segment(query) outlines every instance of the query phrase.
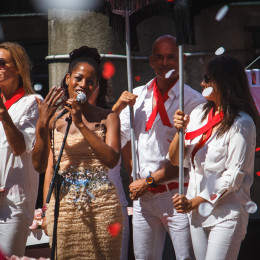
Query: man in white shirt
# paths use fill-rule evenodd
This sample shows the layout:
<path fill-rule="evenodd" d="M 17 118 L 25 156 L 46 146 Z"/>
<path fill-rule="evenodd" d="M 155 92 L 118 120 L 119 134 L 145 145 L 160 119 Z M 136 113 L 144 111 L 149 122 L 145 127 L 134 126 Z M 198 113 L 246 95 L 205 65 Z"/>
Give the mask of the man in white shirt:
<path fill-rule="evenodd" d="M 178 214 L 173 205 L 172 196 L 178 192 L 178 167 L 172 166 L 166 157 L 170 143 L 177 131 L 173 126 L 173 116 L 175 112 L 179 107 L 179 72 L 178 49 L 175 38 L 169 35 L 165 35 L 157 39 L 154 43 L 152 49 L 152 56 L 150 56 L 150 64 L 157 76 L 145 85 L 134 89 L 134 93 L 124 92 L 114 106 L 113 110 L 120 113 L 121 125 L 121 133 L 122 143 L 130 142 L 130 132 L 129 109 L 127 105 L 134 105 L 134 119 L 136 143 L 137 175 L 137 180 L 130 184 L 130 196 L 133 201 L 133 234 L 135 258 L 139 260 L 144 259 L 161 259 L 162 255 L 166 232 L 168 232 L 172 240 L 177 259 L 194 259 L 190 235 L 188 219 L 186 214 Z M 203 96 L 185 84 L 184 88 L 185 96 L 184 101 L 185 113 L 189 114 L 196 106 L 204 101 Z M 189 184 L 186 179 L 185 188 Z"/>

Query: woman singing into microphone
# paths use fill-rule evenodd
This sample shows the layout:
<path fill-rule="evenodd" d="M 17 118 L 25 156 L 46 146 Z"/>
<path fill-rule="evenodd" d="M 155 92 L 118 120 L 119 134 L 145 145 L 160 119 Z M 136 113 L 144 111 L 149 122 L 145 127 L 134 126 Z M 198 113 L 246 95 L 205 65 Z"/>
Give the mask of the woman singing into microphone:
<path fill-rule="evenodd" d="M 101 59 L 96 49 L 84 46 L 71 52 L 68 71 L 62 82 L 62 89 L 52 89 L 45 99 L 43 103 L 38 102 L 40 117 L 37 126 L 36 144 L 33 153 L 33 162 L 36 169 L 41 172 L 46 170 L 44 189 L 44 203 L 45 201 L 53 174 L 53 163 L 56 164 L 67 125 L 66 118 L 71 114 L 72 122 L 61 160 L 59 172 L 64 178 L 61 188 L 59 218 L 57 232 L 57 259 L 120 259 L 122 232 L 112 236 L 107 230 L 115 225 L 121 227 L 123 218 L 119 201 L 115 188 L 107 176 L 108 168 L 112 168 L 118 163 L 120 152 L 120 123 L 117 114 L 90 104 L 87 102 L 81 103 L 76 100 L 78 94 L 83 93 L 89 98 L 97 87 L 103 88 L 105 81 L 101 79 Z M 52 196 L 46 212 L 44 224 L 45 229 L 52 242 L 53 216 L 55 196 Z M 65 107 L 69 112 L 57 120 L 54 131 L 50 131 L 59 112 L 55 112 L 63 93 L 68 98 Z"/>

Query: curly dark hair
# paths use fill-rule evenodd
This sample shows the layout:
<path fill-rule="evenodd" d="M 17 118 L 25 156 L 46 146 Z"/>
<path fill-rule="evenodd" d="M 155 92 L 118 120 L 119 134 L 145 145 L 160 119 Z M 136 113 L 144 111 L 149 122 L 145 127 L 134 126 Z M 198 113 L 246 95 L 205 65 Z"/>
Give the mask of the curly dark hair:
<path fill-rule="evenodd" d="M 66 73 L 61 82 L 61 87 L 65 90 L 65 94 L 67 97 L 69 96 L 68 91 L 68 87 L 66 83 L 66 76 L 68 73 L 71 75 L 73 71 L 78 64 L 78 63 L 85 62 L 89 64 L 94 67 L 96 72 L 98 84 L 99 86 L 99 95 L 96 102 L 96 105 L 102 107 L 106 107 L 108 106 L 107 102 L 107 98 L 110 96 L 111 92 L 111 88 L 107 85 L 107 80 L 102 77 L 102 73 L 101 58 L 96 48 L 92 48 L 87 46 L 82 46 L 81 48 L 75 49 L 69 53 L 69 64 L 67 73 Z"/>
<path fill-rule="evenodd" d="M 244 112 L 251 116 L 256 125 L 257 116 L 257 112 L 254 101 L 251 94 L 248 83 L 247 77 L 243 66 L 241 62 L 235 58 L 227 55 L 223 55 L 215 58 L 208 63 L 207 70 L 207 74 L 210 79 L 214 79 L 217 85 L 217 87 L 221 95 L 221 106 L 224 113 L 224 117 L 222 122 L 220 126 L 217 131 L 217 136 L 219 137 L 229 130 L 233 123 L 236 117 L 239 116 L 239 112 L 243 111 Z M 209 112 L 215 105 L 212 101 L 208 101 L 204 106 L 204 114 L 202 118 L 202 122 L 206 118 Z"/>

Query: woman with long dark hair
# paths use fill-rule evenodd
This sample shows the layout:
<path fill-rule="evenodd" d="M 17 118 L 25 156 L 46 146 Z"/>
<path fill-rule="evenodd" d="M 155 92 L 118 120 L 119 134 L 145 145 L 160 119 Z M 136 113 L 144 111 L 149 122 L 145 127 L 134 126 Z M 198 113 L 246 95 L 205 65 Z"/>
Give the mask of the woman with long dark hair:
<path fill-rule="evenodd" d="M 190 178 L 187 195 L 178 195 L 173 198 L 174 205 L 179 213 L 188 213 L 190 220 L 191 235 L 195 254 L 197 260 L 237 260 L 241 242 L 245 236 L 248 220 L 247 203 L 250 203 L 250 188 L 253 181 L 254 159 L 256 136 L 255 122 L 257 118 L 256 109 L 249 88 L 246 75 L 242 64 L 235 58 L 228 56 L 221 56 L 210 61 L 207 67 L 207 71 L 201 84 L 203 88 L 203 96 L 207 99 L 207 103 L 200 105 L 188 116 L 178 109 L 174 116 L 174 125 L 178 130 L 182 128 L 186 130 L 185 141 L 185 164 L 190 170 Z M 178 165 L 179 134 L 177 132 L 169 148 L 169 157 L 173 165 Z"/>
<path fill-rule="evenodd" d="M 42 104 L 39 103 L 40 118 L 38 122 L 36 142 L 33 157 L 33 162 L 36 169 L 41 172 L 47 167 L 44 186 L 44 202 L 45 202 L 53 174 L 53 164 L 56 164 L 67 124 L 66 118 L 71 115 L 72 121 L 65 147 L 61 160 L 59 173 L 64 179 L 61 186 L 59 218 L 57 232 L 57 259 L 120 259 L 120 253 L 122 234 L 120 230 L 123 218 L 119 201 L 114 185 L 107 179 L 108 168 L 113 168 L 118 162 L 120 154 L 120 124 L 118 115 L 110 110 L 103 109 L 87 102 L 81 103 L 76 100 L 77 94 L 84 93 L 88 99 L 99 85 L 102 90 L 106 81 L 101 80 L 101 59 L 96 49 L 83 46 L 70 52 L 70 61 L 68 71 L 63 79 L 61 88 L 57 91 L 51 90 Z M 44 226 L 52 241 L 54 198 L 52 195 L 45 217 Z M 62 91 L 67 99 L 65 107 L 69 111 L 57 121 L 53 132 L 54 122 L 59 112 L 55 113 Z M 47 144 L 50 149 L 45 149 Z"/>

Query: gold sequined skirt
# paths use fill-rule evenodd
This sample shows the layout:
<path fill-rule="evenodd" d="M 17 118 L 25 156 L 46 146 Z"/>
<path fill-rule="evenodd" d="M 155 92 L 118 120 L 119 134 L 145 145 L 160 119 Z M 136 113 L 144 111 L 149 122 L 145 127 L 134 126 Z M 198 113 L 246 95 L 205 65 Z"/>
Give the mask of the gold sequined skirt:
<path fill-rule="evenodd" d="M 61 186 L 59 215 L 57 233 L 57 259 L 62 260 L 67 259 L 112 260 L 120 259 L 122 235 L 122 230 L 111 233 L 111 228 L 114 225 L 122 227 L 123 217 L 121 210 L 121 206 L 114 186 L 110 183 L 98 183 L 90 189 L 82 181 L 75 183 L 71 182 Z M 52 195 L 46 214 L 47 231 L 50 236 L 50 246 L 52 241 L 53 223 L 54 208 L 55 200 Z"/>

